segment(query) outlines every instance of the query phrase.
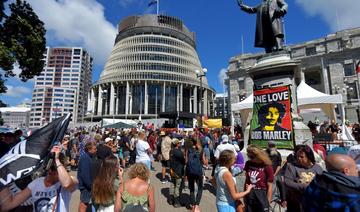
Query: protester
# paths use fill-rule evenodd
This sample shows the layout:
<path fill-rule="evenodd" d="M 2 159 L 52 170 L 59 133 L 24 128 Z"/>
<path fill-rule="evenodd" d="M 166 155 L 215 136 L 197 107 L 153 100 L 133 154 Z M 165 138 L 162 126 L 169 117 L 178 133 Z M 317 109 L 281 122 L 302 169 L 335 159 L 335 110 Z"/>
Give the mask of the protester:
<path fill-rule="evenodd" d="M 236 183 L 236 179 L 232 175 L 231 168 L 235 161 L 235 157 L 234 153 L 230 150 L 225 150 L 220 153 L 219 159 L 219 164 L 215 171 L 216 183 L 216 205 L 219 212 L 235 212 L 237 207 L 243 207 L 240 200 L 242 198 L 250 192 L 253 186 L 254 185 L 246 185 L 246 192 L 237 192 Z"/>
<path fill-rule="evenodd" d="M 180 202 L 181 188 L 182 180 L 184 175 L 185 159 L 184 155 L 180 148 L 180 142 L 178 139 L 174 138 L 172 142 L 174 146 L 174 147 L 170 152 L 170 171 L 172 184 L 170 187 L 170 195 L 172 196 L 170 202 L 175 207 L 179 207 L 181 206 Z"/>
<path fill-rule="evenodd" d="M 160 135 L 162 136 L 161 148 L 162 160 L 161 159 L 162 167 L 162 183 L 166 183 L 167 181 L 166 176 L 166 172 L 169 167 L 170 156 L 169 156 L 171 148 L 171 145 L 172 141 L 168 134 L 164 136 L 164 133 L 166 133 L 162 131 Z"/>
<path fill-rule="evenodd" d="M 113 155 L 112 146 L 110 144 L 113 140 L 112 138 L 108 137 L 106 138 L 105 139 L 105 143 L 102 143 L 98 144 L 97 149 L 97 158 L 101 160 L 103 160 L 108 157 L 112 155 Z"/>
<path fill-rule="evenodd" d="M 249 159 L 245 164 L 246 178 L 245 183 L 250 184 L 254 186 L 250 193 L 244 198 L 245 202 L 245 211 L 269 211 L 269 204 L 271 200 L 272 196 L 272 185 L 274 178 L 273 170 L 271 161 L 266 152 L 256 146 L 250 145 L 247 149 L 247 155 Z"/>
<path fill-rule="evenodd" d="M 304 211 L 318 211 L 322 212 L 335 211 L 347 211 L 351 212 L 360 211 L 360 180 L 357 167 L 354 160 L 348 156 L 340 154 L 331 154 L 326 161 L 327 172 L 323 172 L 322 175 L 317 175 L 307 188 L 304 195 Z"/>
<path fill-rule="evenodd" d="M 119 183 L 123 181 L 122 177 L 123 171 L 119 166 L 118 159 L 114 156 L 109 156 L 103 161 L 98 175 L 95 178 L 92 187 L 92 195 L 93 205 L 96 209 L 96 211 L 101 212 L 114 212 L 114 206 L 116 193 L 119 187 Z"/>
<path fill-rule="evenodd" d="M 14 196 L 11 195 L 1 200 L 2 204 L 0 210 L 1 211 L 6 211 L 14 208 L 18 206 L 31 197 L 33 202 L 33 211 L 39 212 L 42 211 L 62 211 L 66 212 L 69 211 L 69 206 L 72 192 L 76 189 L 77 183 L 78 183 L 76 179 L 69 175 L 64 166 L 64 155 L 59 156 L 61 151 L 59 146 L 54 146 L 51 151 L 55 153 L 55 159 L 49 170 L 47 170 L 46 177 L 42 177 L 38 178 L 33 181 L 23 190 L 19 193 Z"/>
<path fill-rule="evenodd" d="M 78 167 L 77 177 L 79 181 L 80 199 L 79 208 L 79 212 L 85 212 L 91 200 L 91 191 L 93 180 L 95 177 L 96 170 L 97 168 L 95 166 L 94 159 L 96 156 L 96 152 L 97 150 L 95 142 L 89 142 L 85 144 L 85 153 L 80 159 Z"/>
<path fill-rule="evenodd" d="M 199 206 L 202 195 L 203 189 L 203 165 L 204 157 L 205 157 L 202 150 L 202 145 L 200 141 L 200 140 L 193 138 L 192 141 L 192 148 L 189 149 L 186 153 L 186 160 L 187 168 L 186 172 L 190 191 L 190 197 L 192 209 L 194 211 L 199 210 Z M 197 185 L 197 190 L 196 199 L 195 197 L 195 182 Z"/>
<path fill-rule="evenodd" d="M 280 171 L 282 163 L 282 160 L 281 155 L 277 149 L 276 150 L 276 146 L 275 141 L 268 141 L 268 149 L 267 147 L 266 151 L 269 157 L 272 162 L 272 166 L 274 174 L 274 176 L 278 176 L 277 175 Z"/>
<path fill-rule="evenodd" d="M 357 165 L 358 170 L 360 171 L 360 141 L 359 144 L 351 146 L 349 149 L 348 154 L 354 161 L 355 159 L 355 161 Z"/>
<path fill-rule="evenodd" d="M 145 133 L 141 131 L 141 132 L 138 133 L 138 139 L 136 143 L 136 163 L 142 163 L 146 165 L 149 170 L 150 170 L 151 166 L 151 161 L 150 154 L 153 154 L 149 145 L 145 138 L 146 137 Z"/>
<path fill-rule="evenodd" d="M 136 211 L 144 211 L 144 208 L 150 212 L 155 212 L 155 205 L 154 188 L 149 183 L 150 170 L 142 163 L 136 163 L 130 167 L 128 174 L 128 180 L 125 182 L 121 182 L 118 190 L 116 195 L 115 206 L 115 211 L 121 211 L 125 212 Z"/>
<path fill-rule="evenodd" d="M 287 209 L 290 211 L 299 212 L 303 211 L 303 209 L 300 201 L 303 197 L 304 192 L 307 187 L 316 175 L 322 173 L 322 169 L 319 165 L 315 163 L 315 159 L 314 154 L 310 147 L 306 145 L 298 145 L 295 147 L 296 163 L 288 163 L 286 168 L 285 175 L 285 183 L 287 191 Z"/>

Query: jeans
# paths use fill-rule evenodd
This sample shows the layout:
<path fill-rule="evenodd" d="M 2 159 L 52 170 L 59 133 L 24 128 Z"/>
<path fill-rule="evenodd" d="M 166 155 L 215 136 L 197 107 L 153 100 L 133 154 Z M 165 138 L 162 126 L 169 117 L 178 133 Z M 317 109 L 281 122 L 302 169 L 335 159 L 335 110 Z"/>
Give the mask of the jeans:
<path fill-rule="evenodd" d="M 195 176 L 195 175 L 188 174 L 188 180 L 190 193 L 191 203 L 193 205 L 199 205 L 202 196 L 203 188 L 203 175 L 199 176 Z M 195 200 L 195 193 L 194 195 L 195 189 L 195 183 L 197 184 L 198 188 L 197 194 Z"/>

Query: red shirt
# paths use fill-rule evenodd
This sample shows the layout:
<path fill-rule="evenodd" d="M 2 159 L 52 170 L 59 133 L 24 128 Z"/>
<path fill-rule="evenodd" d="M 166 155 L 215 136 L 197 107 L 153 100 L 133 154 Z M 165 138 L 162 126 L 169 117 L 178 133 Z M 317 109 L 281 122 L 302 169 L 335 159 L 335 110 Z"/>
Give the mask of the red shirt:
<path fill-rule="evenodd" d="M 250 161 L 247 161 L 244 169 L 246 172 L 246 179 L 245 183 L 254 185 L 255 190 L 256 189 L 267 189 L 267 184 L 268 182 L 272 183 L 274 179 L 272 166 L 266 166 L 257 164 Z"/>

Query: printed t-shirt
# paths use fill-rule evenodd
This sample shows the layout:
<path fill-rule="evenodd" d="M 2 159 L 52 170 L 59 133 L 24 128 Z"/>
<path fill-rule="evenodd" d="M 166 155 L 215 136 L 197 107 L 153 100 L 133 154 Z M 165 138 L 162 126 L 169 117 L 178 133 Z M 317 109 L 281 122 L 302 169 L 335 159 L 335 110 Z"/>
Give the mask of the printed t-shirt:
<path fill-rule="evenodd" d="M 63 188 L 60 188 L 61 186 L 60 182 L 48 187 L 45 186 L 44 181 L 45 177 L 40 177 L 31 182 L 28 186 L 28 187 L 31 191 L 32 198 L 33 202 L 33 211 L 36 212 L 52 212 L 54 207 L 58 190 L 59 188 L 60 190 L 57 202 L 57 208 L 55 211 L 67 212 L 69 209 L 68 207 L 70 203 L 71 197 L 71 192 L 70 192 Z"/>
<path fill-rule="evenodd" d="M 267 189 L 267 182 L 268 182 L 272 183 L 274 179 L 272 166 L 265 166 L 254 163 L 250 161 L 247 161 L 244 169 L 246 172 L 246 184 L 253 184 L 255 189 Z"/>

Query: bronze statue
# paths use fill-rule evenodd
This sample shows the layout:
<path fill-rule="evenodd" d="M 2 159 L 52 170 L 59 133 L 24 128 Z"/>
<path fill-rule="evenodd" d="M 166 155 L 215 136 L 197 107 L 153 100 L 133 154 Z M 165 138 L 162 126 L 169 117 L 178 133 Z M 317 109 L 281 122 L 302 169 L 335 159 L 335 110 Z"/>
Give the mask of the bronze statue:
<path fill-rule="evenodd" d="M 250 7 L 243 4 L 242 0 L 237 0 L 238 4 L 242 10 L 250 14 L 257 13 L 256 29 L 255 38 L 255 47 L 260 47 L 265 48 L 266 53 L 274 52 L 275 51 L 279 51 L 283 49 L 284 34 L 283 27 L 282 18 L 287 12 L 288 7 L 287 3 L 283 0 L 263 0 L 261 4 L 255 7 Z"/>

